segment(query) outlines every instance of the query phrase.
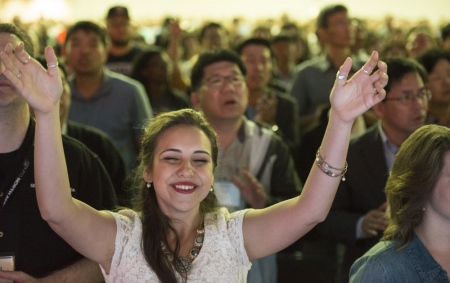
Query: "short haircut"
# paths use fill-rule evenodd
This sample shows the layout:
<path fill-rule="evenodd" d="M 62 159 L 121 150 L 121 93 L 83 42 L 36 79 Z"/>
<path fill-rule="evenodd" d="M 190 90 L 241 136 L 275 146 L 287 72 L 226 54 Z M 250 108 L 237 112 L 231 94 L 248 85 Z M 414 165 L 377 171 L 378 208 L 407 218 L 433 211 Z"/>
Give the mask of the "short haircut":
<path fill-rule="evenodd" d="M 204 69 L 208 66 L 215 63 L 225 61 L 233 63 L 237 65 L 241 72 L 245 78 L 246 73 L 246 69 L 240 57 L 236 52 L 226 49 L 217 48 L 213 50 L 202 52 L 199 56 L 197 61 L 194 65 L 191 72 L 191 87 L 194 92 L 199 89 L 202 83 L 201 82 L 204 76 Z"/>
<path fill-rule="evenodd" d="M 272 38 L 271 43 L 274 44 L 280 42 L 295 42 L 296 37 L 298 37 L 298 35 L 292 35 L 286 32 L 282 32 Z"/>
<path fill-rule="evenodd" d="M 272 58 L 272 49 L 270 41 L 264 38 L 252 37 L 241 42 L 236 48 L 236 52 L 240 55 L 242 55 L 243 49 L 248 46 L 253 45 L 257 45 L 265 47 L 270 51 L 271 56 Z"/>
<path fill-rule="evenodd" d="M 99 36 L 101 41 L 106 48 L 107 44 L 107 34 L 105 30 L 98 25 L 93 22 L 89 21 L 81 21 L 77 22 L 73 25 L 69 27 L 67 32 L 66 39 L 64 45 L 68 42 L 73 34 L 78 31 L 83 31 L 87 33 L 92 32 Z"/>
<path fill-rule="evenodd" d="M 299 32 L 299 27 L 293 22 L 288 22 L 284 24 L 283 24 L 281 28 L 282 32 L 284 30 L 292 29 L 295 29 L 296 32 Z"/>
<path fill-rule="evenodd" d="M 109 9 L 106 16 L 106 19 L 109 19 L 113 17 L 120 16 L 127 18 L 125 19 L 130 19 L 129 15 L 128 10 L 125 6 L 114 6 Z"/>
<path fill-rule="evenodd" d="M 332 15 L 336 13 L 344 12 L 347 13 L 347 9 L 344 5 L 338 4 L 336 5 L 330 5 L 323 8 L 320 12 L 316 20 L 316 26 L 317 30 L 321 28 L 327 28 L 328 26 L 328 18 Z"/>
<path fill-rule="evenodd" d="M 198 36 L 199 42 L 202 42 L 207 30 L 211 28 L 214 28 L 223 29 L 222 25 L 218 23 L 214 22 L 212 22 L 207 24 L 202 27 L 199 33 L 199 38 Z"/>
<path fill-rule="evenodd" d="M 32 42 L 30 38 L 27 33 L 16 26 L 12 24 L 8 23 L 0 23 L 0 33 L 7 33 L 13 35 L 15 35 L 18 39 L 24 43 L 24 47 L 26 52 L 31 56 L 35 55 L 34 54 L 34 50 Z"/>
<path fill-rule="evenodd" d="M 450 64 L 450 51 L 441 49 L 434 48 L 436 49 L 431 49 L 423 52 L 417 59 L 418 62 L 424 67 L 428 74 L 430 74 L 434 69 L 439 60 L 444 59 L 448 61 Z"/>
<path fill-rule="evenodd" d="M 441 30 L 441 37 L 444 42 L 447 38 L 449 38 L 450 36 L 450 23 L 448 24 L 444 27 Z"/>
<path fill-rule="evenodd" d="M 387 94 L 388 94 L 393 86 L 401 81 L 404 77 L 406 75 L 410 73 L 418 73 L 425 85 L 428 81 L 428 77 L 427 73 L 423 67 L 423 66 L 419 64 L 416 60 L 408 58 L 398 57 L 391 57 L 384 60 L 388 67 L 387 74 L 389 78 L 387 85 L 384 88 Z"/>

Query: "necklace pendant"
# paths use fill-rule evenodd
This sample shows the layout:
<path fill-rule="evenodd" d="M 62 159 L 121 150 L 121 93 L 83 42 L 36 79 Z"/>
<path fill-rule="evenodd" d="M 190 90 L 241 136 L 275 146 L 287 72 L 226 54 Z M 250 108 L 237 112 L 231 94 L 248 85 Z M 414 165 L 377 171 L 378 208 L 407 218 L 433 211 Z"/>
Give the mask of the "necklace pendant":
<path fill-rule="evenodd" d="M 184 257 L 180 257 L 178 263 L 177 261 L 174 265 L 177 271 L 178 271 L 181 273 L 186 273 L 191 269 L 192 261 L 189 259 Z"/>
<path fill-rule="evenodd" d="M 202 247 L 204 240 L 204 235 L 205 231 L 203 225 L 203 218 L 200 225 L 200 226 L 197 230 L 197 234 L 194 241 L 194 246 L 186 257 L 179 257 L 174 263 L 174 257 L 172 253 L 168 250 L 166 245 L 162 240 L 160 244 L 162 251 L 167 258 L 173 265 L 176 270 L 181 274 L 185 274 L 191 269 L 193 260 L 197 257 Z"/>

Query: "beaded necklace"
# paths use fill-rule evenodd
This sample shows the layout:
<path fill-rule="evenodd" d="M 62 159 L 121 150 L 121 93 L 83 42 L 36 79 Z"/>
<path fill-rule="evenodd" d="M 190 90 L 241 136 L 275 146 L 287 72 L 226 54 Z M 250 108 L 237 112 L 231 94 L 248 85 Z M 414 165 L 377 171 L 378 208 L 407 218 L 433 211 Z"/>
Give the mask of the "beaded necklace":
<path fill-rule="evenodd" d="M 199 226 L 196 230 L 197 234 L 194 241 L 194 246 L 186 257 L 179 257 L 179 261 L 175 262 L 174 265 L 175 269 L 180 273 L 187 273 L 191 269 L 192 265 L 192 261 L 196 258 L 200 251 L 202 247 L 204 240 L 204 232 L 205 232 L 203 224 L 203 218 Z M 166 244 L 162 240 L 161 244 L 161 248 L 163 252 L 170 262 L 173 262 L 173 255 L 167 248 Z"/>

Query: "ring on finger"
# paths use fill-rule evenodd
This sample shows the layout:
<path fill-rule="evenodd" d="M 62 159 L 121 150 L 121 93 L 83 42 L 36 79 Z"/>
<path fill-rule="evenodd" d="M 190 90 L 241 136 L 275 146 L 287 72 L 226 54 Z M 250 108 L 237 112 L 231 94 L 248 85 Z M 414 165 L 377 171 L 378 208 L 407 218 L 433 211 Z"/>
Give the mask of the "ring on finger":
<path fill-rule="evenodd" d="M 344 75 L 339 75 L 339 71 L 337 74 L 337 78 L 340 80 L 345 80 L 346 78 L 346 76 Z"/>
<path fill-rule="evenodd" d="M 57 61 L 55 64 L 47 65 L 48 68 L 54 68 L 58 66 L 59 64 Z"/>
<path fill-rule="evenodd" d="M 370 75 L 370 72 L 364 69 L 362 69 L 364 73 L 367 73 L 365 74 Z"/>
<path fill-rule="evenodd" d="M 375 95 L 379 94 L 379 92 L 375 86 L 373 88 Z"/>
<path fill-rule="evenodd" d="M 29 54 L 28 57 L 26 60 L 25 59 L 23 63 L 24 65 L 28 63 L 31 57 Z"/>
<path fill-rule="evenodd" d="M 20 78 L 21 77 L 21 73 L 20 70 L 17 76 L 17 78 Z"/>

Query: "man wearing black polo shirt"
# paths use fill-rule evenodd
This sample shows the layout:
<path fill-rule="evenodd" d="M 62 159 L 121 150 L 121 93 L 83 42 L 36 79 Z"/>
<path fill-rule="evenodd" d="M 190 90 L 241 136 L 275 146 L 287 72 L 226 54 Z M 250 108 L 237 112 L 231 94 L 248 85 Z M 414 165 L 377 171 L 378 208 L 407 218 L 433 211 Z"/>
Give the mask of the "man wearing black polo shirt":
<path fill-rule="evenodd" d="M 36 199 L 34 179 L 34 150 L 33 146 L 36 123 L 30 116 L 28 105 L 4 75 L 0 72 L 0 260 L 0 266 L 4 270 L 8 263 L 12 263 L 15 270 L 20 271 L 8 274 L 0 273 L 1 277 L 21 282 L 29 282 L 30 278 L 25 273 L 37 278 L 46 278 L 46 282 L 100 282 L 104 280 L 97 264 L 84 258 L 74 250 L 59 237 L 41 217 Z M 72 196 L 85 202 L 97 209 L 112 209 L 118 202 L 111 182 L 102 164 L 97 156 L 76 140 L 62 136 Z M 32 53 L 32 46 L 27 36 L 15 26 L 8 24 L 0 23 L 0 50 L 4 50 L 7 43 L 16 46 L 23 41 L 27 52 Z"/>

